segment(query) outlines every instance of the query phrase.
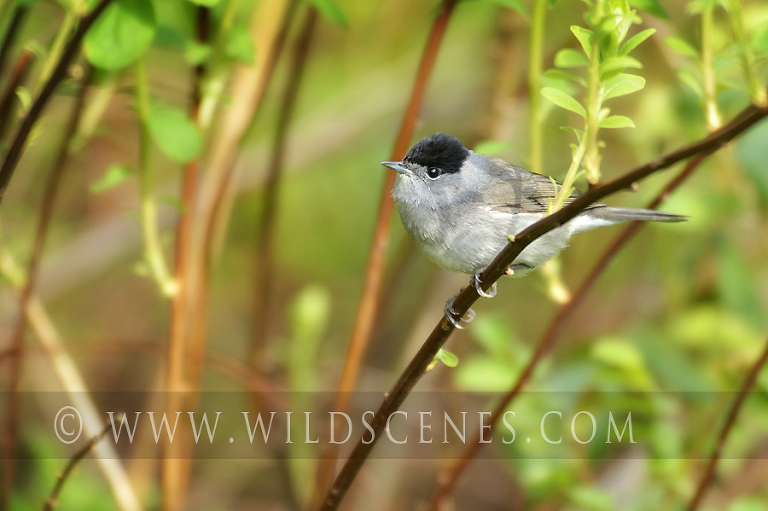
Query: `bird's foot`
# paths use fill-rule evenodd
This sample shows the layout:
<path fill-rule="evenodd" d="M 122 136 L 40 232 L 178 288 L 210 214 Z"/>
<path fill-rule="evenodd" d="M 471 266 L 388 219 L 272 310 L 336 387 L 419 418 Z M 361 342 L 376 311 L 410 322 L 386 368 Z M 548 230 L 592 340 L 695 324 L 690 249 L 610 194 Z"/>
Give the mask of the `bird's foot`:
<path fill-rule="evenodd" d="M 470 280 L 470 282 L 481 297 L 488 298 L 492 298 L 496 296 L 497 290 L 496 283 L 494 282 L 487 292 L 482 289 L 482 282 L 480 278 L 480 274 L 486 269 L 484 267 L 473 274 Z"/>
<path fill-rule="evenodd" d="M 455 310 L 453 309 L 453 305 L 455 298 L 459 295 L 455 295 L 446 302 L 444 310 L 445 315 L 446 319 L 458 329 L 464 329 L 464 327 L 460 325 L 460 322 L 463 321 L 467 323 L 471 322 L 475 318 L 475 314 L 472 309 L 468 309 L 463 317 L 459 317 Z"/>

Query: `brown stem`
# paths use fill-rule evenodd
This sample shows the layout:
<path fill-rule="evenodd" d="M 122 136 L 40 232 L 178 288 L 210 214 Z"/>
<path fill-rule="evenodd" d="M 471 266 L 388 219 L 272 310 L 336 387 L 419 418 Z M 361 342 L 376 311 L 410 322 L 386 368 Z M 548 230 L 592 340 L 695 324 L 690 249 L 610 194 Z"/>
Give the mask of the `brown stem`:
<path fill-rule="evenodd" d="M 176 242 L 174 260 L 174 278 L 177 288 L 171 303 L 169 340 L 167 348 L 168 378 L 167 388 L 170 392 L 167 403 L 168 410 L 175 410 L 178 402 L 178 395 L 172 394 L 180 389 L 174 388 L 183 377 L 183 364 L 188 363 L 191 382 L 198 382 L 202 367 L 204 354 L 191 351 L 187 361 L 185 357 L 187 334 L 189 294 L 188 279 L 189 258 L 192 226 L 192 212 L 195 202 L 199 171 L 199 159 L 188 162 L 185 166 L 181 184 L 181 208 L 176 229 Z M 170 496 L 180 507 L 184 507 L 178 500 L 183 498 L 182 489 L 187 487 L 188 479 L 191 468 L 191 456 L 170 456 L 163 459 L 163 475 L 167 488 L 171 488 L 178 493 Z M 192 121 L 198 124 L 202 82 L 206 69 L 201 63 L 193 69 L 191 78 L 190 111 Z M 197 10 L 197 20 L 196 35 L 197 41 L 203 44 L 208 41 L 210 17 L 210 9 L 200 5 Z M 193 389 L 197 385 L 191 383 Z"/>
<path fill-rule="evenodd" d="M 23 51 L 13 68 L 10 79 L 8 81 L 7 86 L 0 98 L 0 139 L 3 139 L 11 119 L 15 110 L 13 106 L 16 90 L 23 82 L 29 70 L 32 57 L 34 55 L 32 51 L 27 49 Z"/>
<path fill-rule="evenodd" d="M 250 365 L 264 374 L 268 372 L 267 354 L 265 349 L 268 332 L 268 320 L 270 316 L 269 304 L 271 295 L 273 266 L 272 259 L 274 233 L 277 217 L 277 200 L 283 169 L 288 130 L 294 110 L 317 19 L 317 10 L 310 6 L 297 40 L 280 109 L 265 186 L 263 210 L 261 216 L 262 222 L 257 234 L 258 240 L 256 259 L 256 279 L 254 307 L 254 335 L 251 348 Z"/>
<path fill-rule="evenodd" d="M 1 203 L 14 172 L 20 159 L 25 145 L 32 128 L 40 116 L 56 88 L 67 75 L 67 69 L 79 51 L 83 39 L 87 31 L 113 0 L 101 0 L 88 15 L 81 18 L 76 31 L 64 49 L 60 58 L 49 79 L 23 119 L 3 162 L 0 168 L 0 203 Z"/>
<path fill-rule="evenodd" d="M 567 321 L 583 301 L 592 286 L 619 252 L 637 233 L 644 224 L 643 222 L 632 222 L 623 229 L 606 249 L 572 296 L 570 300 L 562 305 L 537 343 L 533 355 L 513 386 L 493 411 L 490 420 L 491 431 L 496 427 L 498 418 L 501 417 L 528 381 L 544 356 L 550 351 L 556 342 L 561 331 Z M 457 461 L 447 471 L 443 476 L 438 478 L 440 483 L 433 493 L 427 509 L 431 511 L 439 510 L 442 503 L 453 490 L 457 482 L 477 453 L 482 444 L 476 442 L 468 445 Z M 712 152 L 698 154 L 685 167 L 645 208 L 656 209 L 666 197 L 682 184 Z"/>
<path fill-rule="evenodd" d="M 720 459 L 724 445 L 731 431 L 739 413 L 750 391 L 754 386 L 761 369 L 768 363 L 768 338 L 761 356 L 754 363 L 746 377 L 730 409 L 725 422 L 718 436 L 716 444 L 710 456 L 702 476 L 699 482 L 695 493 L 687 508 L 688 511 L 696 511 L 701 503 L 705 493 L 714 475 L 716 467 Z"/>
<path fill-rule="evenodd" d="M 727 143 L 761 119 L 768 116 L 768 109 L 750 105 L 730 123 L 697 142 L 662 156 L 645 165 L 637 168 L 612 181 L 594 186 L 567 206 L 553 214 L 546 217 L 520 232 L 497 256 L 480 276 L 483 289 L 487 290 L 503 275 L 509 266 L 525 247 L 544 234 L 570 220 L 593 203 L 620 190 L 631 188 L 634 183 L 656 172 L 700 153 L 712 152 Z M 331 511 L 336 509 L 383 431 L 390 414 L 397 411 L 454 329 L 454 325 L 443 316 L 440 320 L 379 407 L 372 421 L 373 439 L 362 438 L 345 463 L 326 497 L 321 511 Z M 468 285 L 456 297 L 453 302 L 454 317 L 457 322 L 480 296 L 473 285 Z"/>
<path fill-rule="evenodd" d="M 80 462 L 94 447 L 98 441 L 102 439 L 113 427 L 111 420 L 103 430 L 93 437 L 70 459 L 62 473 L 57 477 L 57 481 L 49 497 L 43 505 L 43 511 L 53 511 L 57 506 L 60 493 L 69 477 Z"/>
<path fill-rule="evenodd" d="M 19 308 L 14 327 L 11 348 L 12 357 L 10 361 L 9 378 L 9 392 L 6 414 L 6 427 L 4 436 L 6 457 L 4 464 L 5 471 L 4 484 L 5 495 L 9 497 L 13 484 L 15 470 L 13 454 L 16 448 L 16 425 L 21 397 L 19 393 L 24 354 L 24 336 L 26 324 L 26 313 L 36 283 L 45 242 L 60 187 L 70 154 L 72 140 L 77 130 L 84 104 L 85 94 L 91 79 L 93 67 L 86 66 L 79 93 L 68 120 L 54 166 L 46 184 L 40 215 L 37 225 L 29 262 L 26 269 L 26 280 L 20 292 Z"/>
<path fill-rule="evenodd" d="M 395 177 L 394 172 L 388 172 L 382 187 L 375 230 L 365 274 L 359 305 L 338 386 L 333 410 L 344 411 L 348 408 L 350 393 L 354 390 L 362 361 L 367 351 L 380 302 L 382 282 L 385 265 L 386 250 L 388 243 L 393 204 L 391 190 Z M 444 0 L 432 26 L 416 75 L 409 103 L 403 118 L 390 158 L 394 160 L 400 159 L 405 155 L 414 131 L 430 74 L 434 65 L 446 29 L 458 0 Z M 330 483 L 337 451 L 336 446 L 329 446 L 328 451 L 321 458 L 318 470 L 317 491 L 323 493 Z M 340 502 L 343 493 L 336 496 Z"/>

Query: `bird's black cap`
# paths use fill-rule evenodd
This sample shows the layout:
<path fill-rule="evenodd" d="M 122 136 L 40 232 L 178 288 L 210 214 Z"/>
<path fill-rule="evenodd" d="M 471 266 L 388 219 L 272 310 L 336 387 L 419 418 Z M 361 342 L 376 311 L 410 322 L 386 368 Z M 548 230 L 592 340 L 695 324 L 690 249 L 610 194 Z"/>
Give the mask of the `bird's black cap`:
<path fill-rule="evenodd" d="M 443 173 L 455 173 L 459 172 L 463 163 L 469 155 L 469 151 L 458 139 L 443 133 L 436 133 L 423 139 L 413 146 L 404 159 L 405 162 L 409 162 L 428 167 L 436 167 L 441 169 Z"/>

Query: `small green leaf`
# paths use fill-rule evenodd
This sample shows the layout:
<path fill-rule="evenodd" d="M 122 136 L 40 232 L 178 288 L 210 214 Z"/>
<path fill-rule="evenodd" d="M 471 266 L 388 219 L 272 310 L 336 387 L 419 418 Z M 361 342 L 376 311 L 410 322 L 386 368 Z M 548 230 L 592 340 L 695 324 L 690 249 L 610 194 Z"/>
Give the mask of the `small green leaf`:
<path fill-rule="evenodd" d="M 574 133 L 577 138 L 578 141 L 580 142 L 583 135 L 583 130 L 578 129 L 567 126 L 563 126 L 559 128 L 563 131 L 570 132 Z"/>
<path fill-rule="evenodd" d="M 246 64 L 250 64 L 254 62 L 255 58 L 255 48 L 252 40 L 246 28 L 236 24 L 229 32 L 226 42 L 225 51 L 226 55 L 236 60 Z"/>
<path fill-rule="evenodd" d="M 208 59 L 212 52 L 211 46 L 207 44 L 202 44 L 196 41 L 189 41 L 186 46 L 185 51 L 185 58 L 191 65 L 196 66 L 203 64 Z"/>
<path fill-rule="evenodd" d="M 28 111 L 31 106 L 32 102 L 32 98 L 29 89 L 23 86 L 18 86 L 15 91 L 16 96 L 18 97 L 24 111 Z"/>
<path fill-rule="evenodd" d="M 759 53 L 768 53 L 768 24 L 763 24 L 763 25 L 755 29 L 751 38 L 751 43 L 755 51 Z"/>
<path fill-rule="evenodd" d="M 629 0 L 630 5 L 660 19 L 667 20 L 669 19 L 669 15 L 661 4 L 656 0 Z"/>
<path fill-rule="evenodd" d="M 605 78 L 612 73 L 617 73 L 629 68 L 633 68 L 637 69 L 642 68 L 642 64 L 635 58 L 627 56 L 620 57 L 611 57 L 600 63 L 600 71 L 601 77 Z"/>
<path fill-rule="evenodd" d="M 348 18 L 335 0 L 308 0 L 324 17 L 336 24 L 345 28 L 349 26 Z"/>
<path fill-rule="evenodd" d="M 584 78 L 577 76 L 572 73 L 559 69 L 552 68 L 545 71 L 542 76 L 545 80 L 546 85 L 548 80 L 550 85 L 560 88 L 557 84 L 551 82 L 563 82 L 563 88 L 566 82 L 571 81 L 586 87 L 586 81 Z"/>
<path fill-rule="evenodd" d="M 624 43 L 620 49 L 619 54 L 623 56 L 628 54 L 643 42 L 656 32 L 656 30 L 652 28 L 641 31 L 636 34 Z"/>
<path fill-rule="evenodd" d="M 602 96 L 604 101 L 608 99 L 630 94 L 639 91 L 644 87 L 646 82 L 644 78 L 636 75 L 622 73 L 609 79 L 604 83 Z"/>
<path fill-rule="evenodd" d="M 614 115 L 606 118 L 601 121 L 599 125 L 602 128 L 614 129 L 623 128 L 634 128 L 635 126 L 632 120 L 626 116 L 618 115 Z"/>
<path fill-rule="evenodd" d="M 691 57 L 695 59 L 699 59 L 699 54 L 698 50 L 691 45 L 686 41 L 680 38 L 670 37 L 665 39 L 665 43 L 668 47 L 677 52 L 683 55 Z"/>
<path fill-rule="evenodd" d="M 703 98 L 704 96 L 704 92 L 701 81 L 700 77 L 696 73 L 689 69 L 685 68 L 682 68 L 677 71 L 677 75 L 679 79 L 695 93 L 698 97 Z"/>
<path fill-rule="evenodd" d="M 91 184 L 89 188 L 92 193 L 98 194 L 109 190 L 117 186 L 131 176 L 133 172 L 132 169 L 127 166 L 119 164 L 114 164 L 108 168 L 104 175 L 95 182 Z"/>
<path fill-rule="evenodd" d="M 119 0 L 108 6 L 106 11 L 89 30 L 85 37 L 85 52 L 88 59 L 94 66 L 105 69 L 115 70 L 124 68 L 138 59 L 148 48 L 152 42 L 156 29 L 156 23 L 155 14 L 151 0 Z"/>
<path fill-rule="evenodd" d="M 573 68 L 586 66 L 588 63 L 587 59 L 584 54 L 573 49 L 566 48 L 568 49 L 559 50 L 554 59 L 555 66 L 562 68 Z"/>
<path fill-rule="evenodd" d="M 150 113 L 149 126 L 152 137 L 157 143 L 161 150 L 170 158 L 179 162 L 186 162 L 192 160 L 200 154 L 203 144 L 202 137 L 197 127 L 184 112 L 178 109 L 166 107 L 161 105 L 153 105 Z"/>
<path fill-rule="evenodd" d="M 444 349 L 440 349 L 438 353 L 439 359 L 447 366 L 452 368 L 457 366 L 459 362 L 458 357 L 454 354 Z"/>
<path fill-rule="evenodd" d="M 593 34 L 591 30 L 578 26 L 570 26 L 571 31 L 579 41 L 586 55 L 591 55 L 591 50 L 592 40 Z"/>
<path fill-rule="evenodd" d="M 586 112 L 583 106 L 574 98 L 562 90 L 551 87 L 546 87 L 542 89 L 541 94 L 546 98 L 560 107 L 581 115 L 582 117 L 586 117 Z"/>

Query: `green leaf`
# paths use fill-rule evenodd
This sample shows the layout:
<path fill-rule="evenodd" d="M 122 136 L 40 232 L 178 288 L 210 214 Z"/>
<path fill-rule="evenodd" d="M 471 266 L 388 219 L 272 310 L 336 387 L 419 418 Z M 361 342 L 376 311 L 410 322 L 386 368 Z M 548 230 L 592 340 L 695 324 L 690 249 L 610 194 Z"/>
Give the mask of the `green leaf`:
<path fill-rule="evenodd" d="M 188 0 L 192 3 L 200 6 L 207 7 L 213 7 L 219 4 L 221 0 Z"/>
<path fill-rule="evenodd" d="M 567 126 L 563 126 L 559 128 L 563 131 L 574 133 L 577 138 L 578 141 L 580 142 L 583 135 L 583 130 L 578 129 Z"/>
<path fill-rule="evenodd" d="M 452 368 L 457 366 L 459 363 L 458 357 L 454 354 L 444 349 L 440 349 L 437 356 L 445 365 Z"/>
<path fill-rule="evenodd" d="M 225 51 L 226 55 L 236 60 L 246 64 L 250 64 L 254 62 L 255 58 L 255 48 L 249 33 L 246 28 L 240 25 L 234 25 L 227 36 Z"/>
<path fill-rule="evenodd" d="M 544 87 L 541 92 L 542 95 L 549 100 L 560 107 L 581 115 L 582 117 L 586 117 L 586 112 L 583 106 L 574 98 L 562 90 L 551 87 Z"/>
<path fill-rule="evenodd" d="M 149 47 L 154 37 L 156 30 L 156 22 L 154 10 L 151 0 L 118 0 L 106 8 L 106 12 L 101 16 L 89 30 L 85 37 L 85 52 L 88 59 L 95 67 L 112 70 L 122 69 L 137 60 Z"/>
<path fill-rule="evenodd" d="M 623 73 L 609 79 L 604 83 L 602 96 L 604 101 L 611 98 L 627 95 L 639 91 L 644 87 L 646 82 L 644 78 L 636 75 Z"/>
<path fill-rule="evenodd" d="M 602 78 L 613 73 L 621 72 L 628 68 L 633 68 L 637 69 L 642 68 L 642 64 L 635 58 L 627 56 L 623 56 L 619 57 L 611 57 L 600 63 L 600 73 Z"/>
<path fill-rule="evenodd" d="M 112 189 L 124 181 L 133 174 L 132 169 L 127 166 L 119 164 L 114 164 L 108 168 L 104 175 L 95 182 L 91 184 L 89 188 L 92 193 L 98 194 Z"/>
<path fill-rule="evenodd" d="M 571 31 L 579 41 L 586 55 L 591 55 L 591 49 L 593 33 L 591 30 L 578 26 L 570 26 Z"/>
<path fill-rule="evenodd" d="M 620 49 L 619 54 L 623 56 L 628 54 L 643 42 L 656 32 L 656 30 L 652 28 L 641 31 L 636 34 L 629 39 Z"/>
<path fill-rule="evenodd" d="M 685 68 L 682 68 L 677 71 L 677 75 L 679 79 L 695 93 L 698 97 L 703 98 L 704 96 L 704 92 L 700 77 L 696 73 L 689 69 Z"/>
<path fill-rule="evenodd" d="M 736 155 L 747 178 L 750 179 L 755 190 L 758 194 L 763 206 L 768 208 L 768 173 L 765 169 L 765 162 L 768 161 L 768 146 L 765 142 L 768 138 L 768 122 L 762 121 L 746 132 L 736 141 Z"/>
<path fill-rule="evenodd" d="M 151 135 L 163 152 L 170 158 L 179 162 L 186 162 L 195 158 L 200 154 L 203 144 L 202 137 L 197 127 L 182 110 L 171 108 L 160 105 L 153 105 L 150 113 L 149 124 Z"/>
<path fill-rule="evenodd" d="M 528 7 L 525 3 L 520 0 L 483 0 L 484 2 L 494 4 L 511 9 L 519 13 L 526 21 L 530 21 L 530 12 Z"/>
<path fill-rule="evenodd" d="M 324 17 L 336 24 L 345 28 L 349 26 L 348 18 L 335 0 L 308 0 Z"/>
<path fill-rule="evenodd" d="M 686 41 L 680 38 L 670 37 L 665 39 L 665 44 L 671 49 L 683 55 L 691 57 L 695 59 L 699 59 L 699 54 L 698 50 L 691 45 Z"/>
<path fill-rule="evenodd" d="M 586 87 L 587 84 L 585 79 L 563 70 L 551 68 L 545 71 L 542 76 L 545 81 L 545 86 L 549 80 L 549 85 L 556 86 L 560 85 L 552 82 L 562 82 L 564 87 L 566 87 L 566 82 L 571 81 Z"/>
<path fill-rule="evenodd" d="M 614 129 L 623 128 L 634 128 L 635 126 L 632 120 L 626 116 L 618 115 L 614 115 L 606 118 L 601 121 L 599 125 L 602 128 Z"/>
<path fill-rule="evenodd" d="M 187 44 L 185 50 L 185 58 L 191 65 L 196 66 L 204 63 L 208 59 L 212 52 L 212 47 L 207 44 L 202 44 L 197 41 L 190 40 Z"/>
<path fill-rule="evenodd" d="M 630 5 L 660 19 L 669 20 L 669 15 L 661 4 L 656 0 L 629 0 Z"/>
<path fill-rule="evenodd" d="M 19 100 L 21 104 L 23 111 L 28 111 L 32 104 L 32 97 L 29 89 L 23 86 L 16 87 L 15 93 Z"/>
<path fill-rule="evenodd" d="M 554 59 L 555 66 L 562 68 L 570 68 L 587 66 L 588 62 L 584 54 L 573 49 L 566 48 L 568 49 L 559 50 Z"/>
<path fill-rule="evenodd" d="M 768 53 L 768 24 L 763 24 L 763 25 L 755 29 L 751 38 L 751 43 L 755 51 L 759 53 Z"/>

